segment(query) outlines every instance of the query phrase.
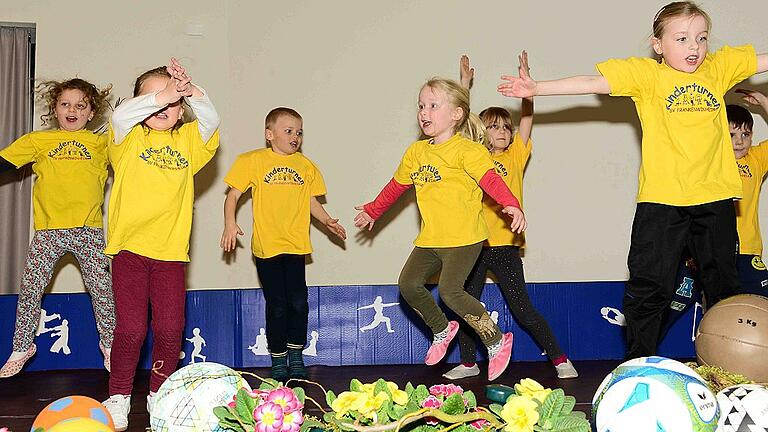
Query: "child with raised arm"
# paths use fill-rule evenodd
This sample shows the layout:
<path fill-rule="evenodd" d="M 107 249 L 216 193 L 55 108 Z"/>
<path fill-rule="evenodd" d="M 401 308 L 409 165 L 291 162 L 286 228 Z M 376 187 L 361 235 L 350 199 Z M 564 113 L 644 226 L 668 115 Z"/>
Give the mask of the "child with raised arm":
<path fill-rule="evenodd" d="M 100 116 L 108 105 L 106 100 L 110 92 L 111 85 L 101 90 L 89 82 L 77 77 L 63 82 L 50 81 L 43 83 L 38 87 L 49 111 L 41 117 L 44 126 L 53 118 L 58 128 L 32 132 L 24 135 L 0 151 L 0 172 L 18 169 L 30 162 L 36 175 L 33 190 L 33 209 L 35 233 L 29 248 L 19 293 L 12 353 L 0 370 L 0 379 L 16 375 L 36 352 L 36 346 L 33 342 L 40 318 L 42 296 L 52 277 L 56 264 L 66 253 L 71 253 L 78 261 L 85 286 L 90 294 L 100 337 L 99 346 L 104 356 L 104 367 L 110 370 L 110 354 L 115 323 L 114 303 L 108 258 L 103 254 L 104 241 L 102 209 L 108 162 L 106 153 L 107 135 L 95 133 L 87 129 L 88 123 Z"/>
<path fill-rule="evenodd" d="M 674 2 L 663 7 L 654 18 L 651 44 L 659 60 L 645 58 L 613 59 L 596 65 L 600 75 L 571 77 L 557 80 L 536 82 L 521 68 L 519 77 L 505 76 L 497 89 L 506 96 L 524 97 L 565 94 L 606 94 L 632 97 L 637 109 L 643 132 L 638 201 L 633 224 L 628 262 L 630 276 L 624 296 L 624 312 L 627 323 L 627 358 L 652 355 L 656 352 L 664 311 L 669 306 L 674 290 L 675 276 L 684 246 L 688 244 L 698 266 L 701 285 L 711 305 L 737 292 L 739 286 L 735 262 L 737 240 L 736 221 L 733 199 L 742 197 L 742 188 L 731 147 L 723 96 L 732 86 L 756 73 L 768 71 L 768 54 L 757 55 L 752 46 L 724 47 L 714 53 L 708 53 L 708 40 L 711 23 L 707 13 L 691 2 Z"/>
<path fill-rule="evenodd" d="M 524 234 L 512 232 L 500 207 L 492 198 L 486 195 L 483 200 L 483 214 L 488 225 L 489 235 L 465 285 L 468 293 L 479 300 L 485 287 L 486 274 L 489 270 L 497 276 L 499 288 L 512 314 L 521 325 L 547 353 L 554 366 L 559 378 L 576 378 L 578 373 L 566 355 L 562 351 L 548 323 L 532 304 L 526 288 L 520 249 L 525 246 Z M 533 98 L 523 98 L 519 128 L 515 132 L 510 111 L 501 107 L 488 107 L 478 115 L 486 128 L 487 146 L 493 160 L 496 172 L 522 204 L 523 174 L 532 150 L 531 134 L 533 122 Z M 442 375 L 449 379 L 457 379 L 479 375 L 480 370 L 476 362 L 475 342 L 462 324 L 459 334 L 459 343 L 462 363 Z M 460 62 L 461 85 L 469 90 L 474 75 L 474 69 L 470 67 L 468 56 L 462 56 Z M 520 59 L 520 67 L 528 71 L 527 54 L 523 53 Z"/>
<path fill-rule="evenodd" d="M 281 106 L 270 111 L 265 120 L 265 138 L 269 147 L 240 154 L 224 180 L 230 187 L 224 205 L 225 226 L 220 245 L 228 253 L 236 248 L 237 236 L 244 234 L 236 222 L 236 207 L 241 196 L 250 189 L 253 202 L 253 222 L 252 249 L 266 304 L 266 335 L 272 363 L 272 378 L 281 382 L 289 378 L 306 378 L 302 352 L 307 342 L 308 308 L 308 295 L 305 274 L 305 258 L 312 250 L 309 234 L 310 216 L 316 219 L 342 240 L 346 240 L 346 232 L 336 219 L 330 217 L 317 197 L 326 194 L 325 184 L 318 167 L 299 151 L 303 142 L 303 120 L 297 111 Z"/>
<path fill-rule="evenodd" d="M 426 139 L 415 142 L 406 151 L 393 177 L 374 201 L 355 208 L 361 212 L 354 218 L 356 227 L 371 229 L 375 221 L 413 184 L 416 189 L 416 197 L 421 217 L 421 231 L 415 241 L 415 246 L 400 275 L 398 283 L 401 295 L 425 322 L 433 334 L 433 340 L 424 360 L 427 365 L 434 365 L 442 359 L 459 328 L 458 322 L 448 320 L 424 285 L 429 277 L 440 271 L 438 283 L 440 298 L 477 333 L 488 351 L 489 364 L 488 379 L 493 381 L 505 370 L 511 357 L 512 333 L 502 334 L 479 301 L 465 292 L 463 286 L 489 232 L 482 214 L 483 189 L 503 206 L 502 212 L 512 217 L 511 229 L 520 234 L 527 226 L 518 201 L 495 171 L 488 151 L 480 144 L 469 139 L 469 92 L 454 81 L 434 78 L 420 88 L 417 120 Z"/>
<path fill-rule="evenodd" d="M 219 116 L 205 91 L 193 83 L 176 59 L 171 59 L 169 65 L 152 69 L 137 77 L 132 98 L 116 107 L 111 120 L 109 155 L 115 178 L 110 198 L 108 226 L 108 241 L 105 253 L 113 257 L 112 264 L 117 324 L 115 331 L 115 351 L 109 385 L 109 399 L 103 403 L 111 414 L 118 432 L 127 428 L 134 377 L 142 345 L 147 333 L 148 310 L 151 305 L 153 337 L 152 362 L 153 367 L 147 406 L 151 410 L 152 397 L 166 378 L 176 370 L 183 338 L 186 292 L 185 274 L 187 267 L 194 198 L 194 175 L 212 159 L 219 145 Z M 183 123 L 184 102 L 191 108 L 197 120 Z"/>

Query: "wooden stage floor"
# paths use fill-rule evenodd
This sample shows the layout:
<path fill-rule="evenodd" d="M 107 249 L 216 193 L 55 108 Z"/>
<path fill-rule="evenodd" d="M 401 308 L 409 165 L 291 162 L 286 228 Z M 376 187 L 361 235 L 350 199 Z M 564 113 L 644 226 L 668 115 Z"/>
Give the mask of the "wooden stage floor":
<path fill-rule="evenodd" d="M 101 370 L 65 370 L 67 371 L 24 372 L 14 377 L 0 380 L 0 427 L 5 426 L 15 432 L 28 432 L 34 419 L 40 410 L 53 400 L 70 395 L 85 395 L 102 401 L 107 398 L 108 372 Z M 550 362 L 525 362 L 513 363 L 495 383 L 511 385 L 526 377 L 533 378 L 546 387 L 563 388 L 566 393 L 574 396 L 577 400 L 576 409 L 590 414 L 592 396 L 603 379 L 621 360 L 609 361 L 582 361 L 574 363 L 580 375 L 577 379 L 561 380 L 557 379 Z M 450 382 L 440 376 L 454 365 L 441 364 L 433 367 L 421 365 L 359 366 L 312 366 L 308 368 L 310 379 L 337 393 L 347 389 L 351 378 L 357 378 L 363 382 L 372 382 L 380 377 L 393 381 L 402 387 L 407 382 L 430 385 Z M 148 371 L 140 371 L 137 375 L 132 401 L 132 408 L 129 420 L 129 431 L 144 431 L 148 426 L 148 417 L 145 398 L 148 391 Z M 485 365 L 481 363 L 481 376 L 454 381 L 466 390 L 472 390 L 478 397 L 478 403 L 487 404 L 485 397 L 486 373 Z M 270 371 L 267 367 L 245 370 L 266 377 Z M 311 403 L 307 407 L 310 414 L 317 415 L 320 411 L 312 410 Z M 316 396 L 322 392 L 308 389 L 308 394 Z M 254 378 L 247 378 L 252 383 L 256 382 Z"/>

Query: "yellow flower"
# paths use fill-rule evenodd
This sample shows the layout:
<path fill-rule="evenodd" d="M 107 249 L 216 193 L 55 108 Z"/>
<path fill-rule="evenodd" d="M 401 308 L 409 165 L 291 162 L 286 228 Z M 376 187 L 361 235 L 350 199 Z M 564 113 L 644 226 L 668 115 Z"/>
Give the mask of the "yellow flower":
<path fill-rule="evenodd" d="M 408 400 L 408 396 L 406 392 L 398 389 L 397 384 L 387 381 L 387 385 L 392 397 L 393 402 L 399 405 L 405 405 Z"/>
<path fill-rule="evenodd" d="M 551 389 L 545 388 L 535 380 L 529 378 L 525 378 L 520 381 L 520 383 L 515 385 L 515 390 L 518 395 L 523 396 L 543 402 L 552 391 Z"/>
<path fill-rule="evenodd" d="M 534 426 L 539 419 L 539 414 L 537 410 L 537 403 L 525 397 L 511 396 L 501 410 L 501 418 L 505 421 L 504 432 L 532 432 Z"/>
<path fill-rule="evenodd" d="M 356 392 L 346 391 L 338 395 L 331 405 L 331 407 L 336 413 L 336 418 L 341 418 L 348 412 L 356 409 L 356 405 L 359 405 L 359 400 L 360 396 L 365 394 Z"/>
<path fill-rule="evenodd" d="M 380 392 L 374 397 L 369 397 L 367 394 L 359 393 L 360 396 L 357 402 L 354 406 L 356 411 L 369 418 L 373 418 L 377 411 L 388 398 L 388 395 L 384 392 Z"/>
<path fill-rule="evenodd" d="M 367 383 L 369 384 L 362 384 L 362 392 L 363 392 L 370 396 L 373 396 L 374 391 L 375 387 L 375 384 L 371 383 Z"/>

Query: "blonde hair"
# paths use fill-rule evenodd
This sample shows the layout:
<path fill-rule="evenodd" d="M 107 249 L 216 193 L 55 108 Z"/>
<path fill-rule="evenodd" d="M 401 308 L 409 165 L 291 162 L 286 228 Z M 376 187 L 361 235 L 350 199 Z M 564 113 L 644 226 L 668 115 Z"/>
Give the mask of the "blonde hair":
<path fill-rule="evenodd" d="M 672 19 L 682 16 L 687 17 L 700 16 L 704 18 L 707 24 L 707 30 L 711 29 L 711 20 L 708 14 L 695 3 L 688 1 L 679 1 L 670 3 L 661 8 L 654 17 L 653 24 L 653 37 L 659 39 L 661 38 L 668 22 Z"/>
<path fill-rule="evenodd" d="M 500 107 L 489 107 L 480 112 L 479 117 L 485 127 L 488 127 L 484 125 L 490 125 L 501 122 L 503 125 L 507 126 L 513 135 L 515 126 L 513 122 L 511 113 L 506 108 Z M 486 145 L 491 151 L 492 147 L 490 140 L 489 139 Z"/>
<path fill-rule="evenodd" d="M 470 114 L 467 120 L 467 125 L 466 129 L 467 135 L 463 135 L 467 138 L 483 145 L 488 149 L 491 150 L 491 142 L 488 136 L 487 129 L 482 119 L 477 114 L 471 113 Z"/>
<path fill-rule="evenodd" d="M 303 120 L 300 114 L 295 110 L 290 108 L 284 107 L 277 107 L 270 111 L 267 115 L 265 119 L 265 129 L 271 129 L 274 125 L 279 117 L 284 115 L 293 117 L 298 120 Z"/>
<path fill-rule="evenodd" d="M 458 108 L 462 108 L 462 117 L 455 125 L 454 133 L 458 133 L 468 139 L 473 139 L 469 128 L 471 127 L 468 122 L 470 115 L 470 99 L 469 90 L 463 87 L 455 81 L 442 78 L 436 77 L 427 81 L 422 87 L 422 89 L 427 88 L 444 92 L 448 99 L 449 103 Z"/>

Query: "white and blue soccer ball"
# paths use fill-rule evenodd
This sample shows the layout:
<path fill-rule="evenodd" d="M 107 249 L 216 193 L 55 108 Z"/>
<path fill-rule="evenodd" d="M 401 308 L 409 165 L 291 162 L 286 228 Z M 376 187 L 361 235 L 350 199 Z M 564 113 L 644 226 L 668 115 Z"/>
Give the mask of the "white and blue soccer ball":
<path fill-rule="evenodd" d="M 721 413 L 718 425 L 718 432 L 768 432 L 768 388 L 755 384 L 741 384 L 728 387 L 720 391 L 717 395 L 717 400 L 720 407 Z"/>
<path fill-rule="evenodd" d="M 679 362 L 667 358 L 654 356 L 634 359 L 619 365 L 604 379 L 594 396 L 592 418 L 597 432 L 712 432 L 716 430 L 719 413 L 718 405 L 715 396 L 709 389 L 702 378 L 690 368 Z"/>

